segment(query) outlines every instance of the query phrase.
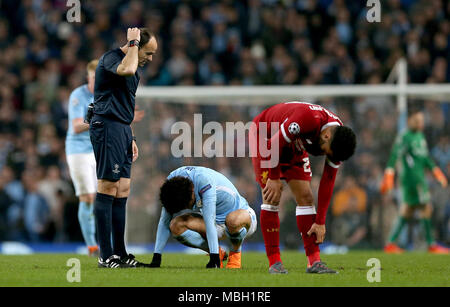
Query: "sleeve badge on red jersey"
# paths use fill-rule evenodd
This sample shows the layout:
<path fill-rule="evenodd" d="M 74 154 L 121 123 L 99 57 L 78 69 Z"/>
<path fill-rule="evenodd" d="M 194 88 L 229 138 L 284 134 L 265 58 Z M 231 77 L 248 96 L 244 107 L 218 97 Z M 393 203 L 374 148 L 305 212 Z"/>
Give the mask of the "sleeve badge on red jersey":
<path fill-rule="evenodd" d="M 291 135 L 298 135 L 300 132 L 300 126 L 295 122 L 293 122 L 289 125 L 288 130 Z"/>

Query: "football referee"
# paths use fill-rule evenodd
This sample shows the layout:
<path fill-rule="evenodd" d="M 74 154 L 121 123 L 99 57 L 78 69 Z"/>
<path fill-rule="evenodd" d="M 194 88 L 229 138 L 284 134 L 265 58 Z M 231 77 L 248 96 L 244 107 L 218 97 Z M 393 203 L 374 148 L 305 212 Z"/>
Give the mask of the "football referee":
<path fill-rule="evenodd" d="M 130 125 L 133 121 L 135 108 L 135 95 L 140 78 L 137 69 L 152 60 L 152 55 L 157 51 L 157 42 L 155 36 L 145 28 L 127 28 L 127 44 L 119 48 L 109 51 L 102 55 L 97 66 L 94 93 L 94 105 L 92 118 L 88 119 L 90 126 L 89 130 L 96 161 L 96 169 L 98 184 L 94 208 L 100 254 L 98 262 L 98 267 L 116 268 L 137 267 L 146 265 L 135 260 L 133 255 L 127 253 L 124 239 L 126 215 L 126 204 L 130 189 L 130 180 L 131 166 L 138 156 L 138 147 Z"/>

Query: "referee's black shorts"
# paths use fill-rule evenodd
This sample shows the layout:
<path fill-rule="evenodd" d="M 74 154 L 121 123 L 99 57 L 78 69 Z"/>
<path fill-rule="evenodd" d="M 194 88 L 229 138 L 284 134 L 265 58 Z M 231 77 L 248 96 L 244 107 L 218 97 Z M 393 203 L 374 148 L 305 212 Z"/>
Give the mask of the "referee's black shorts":
<path fill-rule="evenodd" d="M 130 125 L 115 121 L 99 115 L 94 115 L 90 123 L 89 133 L 95 156 L 96 164 L 97 179 L 104 179 L 110 181 L 117 181 L 121 178 L 130 178 L 133 154 L 132 147 L 132 133 Z"/>

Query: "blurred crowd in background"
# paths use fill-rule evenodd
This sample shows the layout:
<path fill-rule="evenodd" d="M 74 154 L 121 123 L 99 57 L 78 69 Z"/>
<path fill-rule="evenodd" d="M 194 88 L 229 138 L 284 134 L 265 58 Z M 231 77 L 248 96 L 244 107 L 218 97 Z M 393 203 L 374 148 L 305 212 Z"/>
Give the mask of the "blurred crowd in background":
<path fill-rule="evenodd" d="M 450 83 L 450 2 L 442 0 L 382 0 L 381 23 L 368 23 L 366 1 L 334 0 L 229 0 L 81 1 L 81 23 L 68 23 L 66 0 L 2 0 L 0 7 L 0 240 L 65 242 L 82 240 L 77 218 L 77 202 L 67 168 L 64 145 L 67 123 L 67 103 L 71 91 L 86 81 L 86 63 L 125 43 L 127 27 L 147 27 L 157 35 L 159 48 L 151 63 L 141 70 L 141 85 L 244 85 L 378 84 L 384 82 L 397 60 L 404 56 L 408 63 L 408 82 L 413 83 Z M 357 153 L 340 169 L 328 218 L 328 241 L 351 247 L 382 247 L 397 213 L 398 193 L 381 197 L 378 188 L 397 129 L 396 103 L 391 97 L 382 96 L 369 98 L 312 100 L 337 113 L 345 124 L 355 129 L 358 137 Z M 203 113 L 203 121 L 249 121 L 265 107 L 233 107 L 222 105 L 219 100 L 215 106 L 156 102 L 147 99 L 138 101 L 140 108 L 146 110 L 145 118 L 135 126 L 141 155 L 132 171 L 132 189 L 128 205 L 128 242 L 154 243 L 156 225 L 159 215 L 158 188 L 170 171 L 182 165 L 205 165 L 228 175 L 258 213 L 261 202 L 259 188 L 255 182 L 250 158 L 174 158 L 170 151 L 171 141 L 170 126 L 177 121 L 192 122 L 194 113 Z M 423 108 L 426 116 L 426 136 L 432 158 L 450 178 L 450 104 L 425 100 L 409 102 Z M 450 243 L 450 207 L 449 188 L 443 189 L 430 177 L 436 235 L 439 242 Z M 295 204 L 289 193 L 285 193 L 283 201 L 281 236 L 283 245 L 294 248 L 300 246 L 300 237 L 295 226 Z M 316 196 L 324 159 L 312 158 L 313 186 Z M 407 244 L 420 240 L 414 222 L 403 240 Z M 250 241 L 263 241 L 258 231 Z"/>

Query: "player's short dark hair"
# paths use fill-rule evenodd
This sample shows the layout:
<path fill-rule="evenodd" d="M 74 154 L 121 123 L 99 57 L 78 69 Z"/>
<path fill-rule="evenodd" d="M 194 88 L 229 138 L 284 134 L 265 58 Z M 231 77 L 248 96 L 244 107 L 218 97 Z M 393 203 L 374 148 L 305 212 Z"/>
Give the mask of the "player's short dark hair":
<path fill-rule="evenodd" d="M 334 132 L 330 146 L 331 151 L 333 156 L 332 158 L 335 162 L 344 161 L 350 158 L 354 154 L 356 146 L 356 136 L 352 129 L 348 127 L 344 126 L 337 126 L 334 131 Z"/>
<path fill-rule="evenodd" d="M 169 214 L 173 214 L 187 208 L 192 200 L 192 194 L 194 186 L 192 181 L 188 178 L 180 176 L 176 176 L 166 180 L 160 189 L 160 200 L 163 206 Z"/>
<path fill-rule="evenodd" d="M 152 37 L 156 37 L 155 36 L 152 32 L 147 29 L 149 28 L 139 28 L 140 32 L 140 37 L 139 48 L 146 45 L 151 39 Z"/>

